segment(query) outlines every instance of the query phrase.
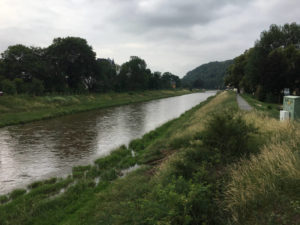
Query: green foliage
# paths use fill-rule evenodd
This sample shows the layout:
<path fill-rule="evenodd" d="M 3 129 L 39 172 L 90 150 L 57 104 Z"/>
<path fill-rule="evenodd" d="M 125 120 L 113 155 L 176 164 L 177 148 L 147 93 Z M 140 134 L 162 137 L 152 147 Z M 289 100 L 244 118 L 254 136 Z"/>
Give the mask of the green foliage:
<path fill-rule="evenodd" d="M 235 62 L 229 66 L 227 71 L 228 75 L 225 79 L 225 85 L 234 86 L 240 89 L 240 85 L 245 74 L 244 68 L 246 64 L 246 54 L 242 54 L 241 56 L 235 58 L 233 62 Z"/>
<path fill-rule="evenodd" d="M 295 91 L 298 95 L 300 82 L 299 74 L 300 70 L 300 52 L 299 48 L 300 36 L 300 26 L 294 22 L 283 26 L 271 25 L 268 31 L 263 31 L 261 34 L 260 39 L 256 42 L 254 47 L 248 50 L 243 54 L 234 59 L 234 64 L 231 66 L 225 79 L 227 84 L 228 84 L 239 89 L 243 89 L 246 93 L 254 93 L 259 100 L 271 102 L 281 102 L 284 88 L 289 88 L 291 92 Z"/>
<path fill-rule="evenodd" d="M 244 120 L 241 115 L 232 113 L 232 111 L 223 111 L 214 114 L 207 122 L 205 131 L 202 135 L 202 140 L 204 145 L 212 149 L 216 149 L 221 152 L 222 157 L 224 160 L 229 159 L 232 157 L 240 157 L 244 155 L 248 155 L 251 153 L 249 147 L 249 140 L 252 134 L 257 131 L 253 124 L 247 124 Z"/>
<path fill-rule="evenodd" d="M 13 200 L 19 197 L 20 196 L 24 195 L 26 192 L 26 190 L 24 189 L 18 189 L 14 190 L 14 191 L 10 193 L 9 198 Z"/>
<path fill-rule="evenodd" d="M 16 86 L 15 86 L 14 82 L 11 81 L 7 79 L 6 79 L 2 81 L 1 84 L 2 91 L 7 94 L 12 95 L 16 94 L 17 92 Z"/>
<path fill-rule="evenodd" d="M 225 95 L 221 94 L 185 113 L 177 119 L 171 121 L 157 129 L 130 143 L 129 148 L 122 146 L 111 155 L 97 160 L 95 165 L 74 167 L 72 172 L 85 173 L 85 177 L 76 179 L 67 178 L 44 182 L 28 192 L 10 201 L 3 197 L 5 204 L 0 205 L 0 224 L 111 224 L 138 225 L 167 224 L 183 225 L 204 224 L 298 224 L 300 207 L 299 186 L 298 127 L 291 129 L 291 124 L 280 124 L 259 114 L 246 113 L 241 115 L 236 110 L 236 99 L 234 94 L 230 92 Z M 279 133 L 275 133 L 280 140 L 272 145 L 258 144 L 253 145 L 253 139 L 261 138 L 268 139 L 264 128 L 260 127 L 261 132 L 257 136 L 256 130 L 251 123 L 247 122 L 242 118 L 253 119 L 257 125 L 267 123 L 267 127 L 274 123 L 273 130 L 282 129 Z M 122 169 L 131 165 L 132 160 L 137 159 L 139 163 L 143 162 L 147 164 L 119 179 Z M 227 204 L 228 190 L 234 191 L 236 198 L 234 202 L 237 206 L 228 211 Z M 239 157 L 263 146 L 265 150 L 258 154 L 250 156 L 250 160 Z M 267 105 L 274 109 L 274 105 L 263 103 L 264 109 L 268 110 Z M 232 215 L 237 215 L 236 219 L 242 216 L 240 221 L 232 220 Z M 155 156 L 156 161 L 154 165 L 148 158 Z M 291 154 L 285 153 L 291 153 L 290 146 L 296 151 Z M 135 152 L 136 156 L 131 156 L 131 149 Z M 211 113 L 217 110 L 221 112 L 213 115 Z M 288 132 L 287 136 L 277 135 Z M 202 123 L 207 120 L 206 125 L 202 127 Z M 226 107 L 228 111 L 220 111 Z M 267 150 L 272 148 L 272 154 Z M 233 161 L 239 163 L 231 165 Z M 253 100 L 255 105 L 258 100 Z M 287 140 L 288 144 L 281 141 Z"/>
<path fill-rule="evenodd" d="M 28 188 L 33 189 L 37 188 L 45 184 L 55 184 L 57 180 L 57 178 L 53 177 L 55 178 L 51 178 L 47 180 L 41 181 L 37 181 L 28 185 Z"/>
<path fill-rule="evenodd" d="M 186 86 L 192 86 L 197 88 L 214 89 L 224 88 L 224 77 L 228 68 L 233 62 L 232 60 L 226 60 L 228 61 L 218 62 L 211 62 L 207 64 L 204 64 L 187 73 L 182 79 L 183 85 Z"/>
<path fill-rule="evenodd" d="M 16 87 L 17 92 L 18 94 L 23 93 L 26 91 L 26 86 L 25 88 L 23 79 L 19 78 L 15 78 L 13 81 Z"/>
<path fill-rule="evenodd" d="M 168 89 L 172 88 L 181 86 L 180 78 L 168 72 L 162 74 L 158 72 L 152 73 L 144 60 L 136 56 L 131 56 L 129 61 L 120 66 L 110 59 L 96 59 L 96 54 L 91 46 L 90 47 L 85 39 L 77 37 L 66 37 L 64 38 L 55 38 L 52 44 L 46 48 L 27 47 L 23 45 L 16 45 L 10 46 L 1 54 L 0 63 L 1 81 L 5 79 L 13 80 L 18 94 L 28 93 L 32 95 L 41 95 L 47 93 L 60 93 L 85 94 L 90 92 L 94 92 L 98 93 L 102 92 L 139 90 Z M 8 94 L 15 94 L 11 90 Z"/>
<path fill-rule="evenodd" d="M 51 118 L 64 115 L 69 114 L 103 108 L 122 105 L 137 102 L 149 101 L 150 100 L 175 96 L 191 93 L 189 90 L 157 90 L 155 91 L 132 92 L 132 94 L 124 93 L 119 93 L 113 92 L 105 94 L 72 95 L 59 95 L 37 96 L 33 98 L 29 95 L 1 96 L 0 101 L 0 111 L 1 115 L 0 120 L 0 127 L 8 125 L 17 124 Z"/>
<path fill-rule="evenodd" d="M 36 95 L 42 95 L 44 93 L 44 89 L 45 89 L 42 81 L 38 79 L 34 78 L 33 78 L 31 82 L 27 84 L 27 91 L 29 94 Z"/>
<path fill-rule="evenodd" d="M 9 201 L 9 200 L 8 196 L 4 195 L 1 195 L 0 198 L 0 204 L 3 204 Z"/>
<path fill-rule="evenodd" d="M 247 94 L 242 94 L 243 98 L 245 98 L 250 105 L 254 108 L 270 117 L 277 119 L 279 118 L 280 105 L 271 103 L 267 103 L 265 102 L 259 101 L 252 96 Z"/>

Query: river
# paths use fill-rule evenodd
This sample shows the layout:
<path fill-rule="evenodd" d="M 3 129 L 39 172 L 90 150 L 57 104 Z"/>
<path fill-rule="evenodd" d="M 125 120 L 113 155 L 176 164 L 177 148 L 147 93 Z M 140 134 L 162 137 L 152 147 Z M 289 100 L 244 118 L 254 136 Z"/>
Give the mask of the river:
<path fill-rule="evenodd" d="M 127 144 L 133 139 L 138 138 L 166 122 L 178 116 L 216 93 L 215 90 L 203 93 L 197 93 L 186 95 L 121 106 L 75 114 L 44 121 L 38 121 L 22 125 L 5 127 L 0 129 L 0 194 L 4 194 L 16 188 L 23 188 L 34 181 L 44 179 L 55 176 L 64 176 L 70 173 L 73 166 L 89 164 L 99 157 L 107 155 L 110 151 L 123 144 Z"/>

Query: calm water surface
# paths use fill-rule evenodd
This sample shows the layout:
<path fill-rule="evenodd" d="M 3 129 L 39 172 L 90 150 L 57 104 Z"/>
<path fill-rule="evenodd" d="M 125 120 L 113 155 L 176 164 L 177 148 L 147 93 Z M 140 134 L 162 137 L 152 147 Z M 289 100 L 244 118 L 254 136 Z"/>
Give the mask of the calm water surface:
<path fill-rule="evenodd" d="M 177 117 L 184 112 L 215 94 L 216 92 L 212 91 L 204 93 L 198 93 L 134 104 L 93 111 L 66 116 L 44 121 L 39 121 L 23 125 L 6 127 L 0 129 L 0 194 L 4 194 L 16 188 L 24 187 L 34 181 L 54 176 L 63 176 L 71 172 L 72 166 L 87 164 L 93 162 L 97 158 L 109 154 L 110 151 L 123 144 L 127 144 L 133 139 L 140 137 L 147 132 L 154 129 L 169 120 Z"/>

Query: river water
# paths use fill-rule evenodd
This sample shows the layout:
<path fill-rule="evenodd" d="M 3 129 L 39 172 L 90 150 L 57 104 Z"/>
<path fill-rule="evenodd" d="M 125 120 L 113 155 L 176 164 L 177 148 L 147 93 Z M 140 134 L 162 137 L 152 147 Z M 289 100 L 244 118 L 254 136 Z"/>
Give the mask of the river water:
<path fill-rule="evenodd" d="M 33 122 L 28 124 L 8 127 L 0 129 L 0 194 L 4 194 L 16 188 L 23 188 L 34 181 L 44 179 L 55 176 L 64 176 L 70 173 L 73 166 L 89 164 L 99 157 L 107 155 L 110 151 L 123 144 L 127 144 L 133 139 L 137 138 L 161 125 L 169 120 L 177 117 L 187 110 L 205 100 L 210 96 L 215 95 L 215 90 L 203 93 L 197 93 L 181 96 L 162 99 L 122 106 L 92 111 L 65 116 L 49 120 Z"/>

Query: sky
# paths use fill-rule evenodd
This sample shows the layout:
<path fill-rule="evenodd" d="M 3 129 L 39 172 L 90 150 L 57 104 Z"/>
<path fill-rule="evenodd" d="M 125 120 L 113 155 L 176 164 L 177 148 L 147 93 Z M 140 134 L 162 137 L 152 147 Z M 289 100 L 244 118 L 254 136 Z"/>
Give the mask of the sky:
<path fill-rule="evenodd" d="M 113 58 L 117 64 L 121 64 L 129 60 L 130 56 L 138 56 L 144 59 L 151 70 L 164 72 L 168 71 L 181 77 L 189 71 L 202 64 L 212 61 L 221 61 L 233 58 L 241 54 L 247 49 L 253 46 L 263 30 L 267 30 L 271 24 L 282 25 L 286 23 L 300 22 L 300 0 L 294 0 L 25 0 L 0 0 L 0 52 L 5 51 L 9 45 L 22 44 L 29 46 L 48 47 L 56 37 L 76 36 L 86 39 L 96 53 L 98 58 Z"/>

